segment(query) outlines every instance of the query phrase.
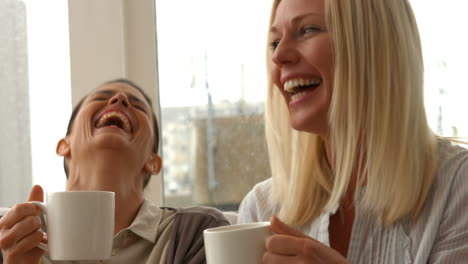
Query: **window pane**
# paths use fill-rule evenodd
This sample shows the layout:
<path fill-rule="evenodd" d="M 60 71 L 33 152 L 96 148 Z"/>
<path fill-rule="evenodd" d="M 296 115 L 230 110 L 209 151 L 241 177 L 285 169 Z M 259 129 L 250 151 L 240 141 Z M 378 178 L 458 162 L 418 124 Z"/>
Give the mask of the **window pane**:
<path fill-rule="evenodd" d="M 270 1 L 257 1 L 243 0 L 231 2 L 222 1 L 160 0 L 156 2 L 157 8 L 158 58 L 159 62 L 160 98 L 162 113 L 162 125 L 165 201 L 168 206 L 210 205 L 227 210 L 236 210 L 240 201 L 254 184 L 270 176 L 264 134 L 263 117 L 266 81 L 265 68 L 265 51 Z"/>
<path fill-rule="evenodd" d="M 63 190 L 65 185 L 65 176 L 61 167 L 62 159 L 55 154 L 55 147 L 57 142 L 65 133 L 65 128 L 71 107 L 70 90 L 70 78 L 68 34 L 68 14 L 67 1 L 41 1 L 1 0 L 0 5 L 0 49 L 1 80 L 0 98 L 4 99 L 0 107 L 0 118 L 2 124 L 0 131 L 0 206 L 4 207 L 25 201 L 33 184 L 41 184 L 45 191 L 52 191 Z"/>
<path fill-rule="evenodd" d="M 456 0 L 447 0 L 443 2 L 435 0 L 411 0 L 420 31 L 425 65 L 425 86 L 426 108 L 430 124 L 437 133 L 448 136 L 468 136 L 468 123 L 465 116 L 468 111 L 468 105 L 465 100 L 468 96 L 468 84 L 465 79 L 468 59 L 468 35 L 460 32 L 465 32 L 468 24 L 468 17 L 465 13 L 468 9 L 468 2 Z"/>
<path fill-rule="evenodd" d="M 0 95 L 2 102 L 0 105 L 0 118 L 1 122 L 0 129 L 0 206 L 9 206 L 25 199 L 27 192 L 31 185 L 32 180 L 31 171 L 31 142 L 29 134 L 30 132 L 30 121 L 27 50 L 26 17 L 26 9 L 23 2 L 14 0 L 2 0 L 0 4 L 0 78 L 1 82 Z"/>
<path fill-rule="evenodd" d="M 33 184 L 40 184 L 46 192 L 65 190 L 66 181 L 62 165 L 62 158 L 58 157 L 55 152 L 57 143 L 66 133 L 66 127 L 71 111 L 71 93 L 68 21 L 68 1 L 27 0 L 26 3 L 27 9 L 29 73 L 31 121 Z"/>

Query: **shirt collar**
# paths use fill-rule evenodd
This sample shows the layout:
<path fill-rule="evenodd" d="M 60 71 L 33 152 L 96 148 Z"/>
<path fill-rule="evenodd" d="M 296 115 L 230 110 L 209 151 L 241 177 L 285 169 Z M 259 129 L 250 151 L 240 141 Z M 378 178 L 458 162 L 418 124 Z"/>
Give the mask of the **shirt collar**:
<path fill-rule="evenodd" d="M 131 231 L 137 235 L 150 242 L 155 243 L 157 235 L 159 225 L 161 221 L 162 217 L 162 210 L 151 202 L 149 200 L 145 199 L 140 207 L 140 208 L 136 217 L 132 223 L 128 228 Z"/>

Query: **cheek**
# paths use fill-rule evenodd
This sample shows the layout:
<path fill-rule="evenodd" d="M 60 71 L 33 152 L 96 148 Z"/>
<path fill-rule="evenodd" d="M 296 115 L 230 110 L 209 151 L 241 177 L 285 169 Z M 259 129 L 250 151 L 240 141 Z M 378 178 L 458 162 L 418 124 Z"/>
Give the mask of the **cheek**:
<path fill-rule="evenodd" d="M 73 124 L 72 129 L 72 133 L 79 136 L 80 137 L 85 136 L 83 137 L 88 137 L 90 134 L 93 128 L 90 123 L 89 119 L 90 119 L 87 114 L 86 111 L 81 111 L 76 117 Z"/>
<path fill-rule="evenodd" d="M 328 72 L 332 69 L 333 65 L 333 59 L 334 57 L 333 52 L 333 48 L 331 40 L 328 34 L 323 34 L 314 39 L 312 39 L 308 42 L 304 42 L 301 48 L 303 56 L 313 65 L 318 68 L 323 73 Z"/>
<path fill-rule="evenodd" d="M 281 86 L 280 79 L 280 71 L 279 67 L 278 67 L 273 63 L 271 63 L 270 68 L 270 74 L 272 81 L 275 85 L 279 87 Z"/>
<path fill-rule="evenodd" d="M 280 75 L 280 70 L 278 66 L 272 65 L 270 69 L 270 73 L 272 80 L 273 84 L 277 87 L 272 88 L 274 89 L 278 89 L 278 90 L 281 94 L 286 102 L 287 103 L 289 96 L 281 87 L 282 87 L 282 85 L 280 81 L 281 76 Z"/>
<path fill-rule="evenodd" d="M 325 85 L 327 94 L 327 97 L 331 97 L 333 91 L 334 75 L 334 65 L 333 58 L 334 58 L 332 50 L 331 43 L 328 41 L 323 40 L 322 42 L 318 44 L 314 50 L 314 52 L 309 54 L 309 61 L 313 61 L 317 69 L 319 70 Z"/>
<path fill-rule="evenodd" d="M 327 99 L 329 102 L 330 104 L 333 93 L 334 87 L 334 70 L 332 64 L 328 64 L 326 70 L 326 71 L 324 74 L 325 83 L 326 87 Z"/>
<path fill-rule="evenodd" d="M 322 46 L 321 51 L 322 56 L 320 62 L 323 68 L 325 73 L 324 73 L 327 79 L 328 83 L 332 84 L 333 80 L 334 72 L 334 56 L 332 47 L 330 41 L 326 41 Z"/>
<path fill-rule="evenodd" d="M 154 142 L 154 131 L 152 127 L 152 121 L 148 119 L 145 118 L 141 118 L 139 123 L 140 123 L 139 131 L 140 135 L 138 136 L 140 139 L 140 143 L 142 148 L 150 150 L 152 153 Z"/>
<path fill-rule="evenodd" d="M 330 53 L 330 58 L 331 59 L 322 61 L 323 69 L 324 73 L 323 74 L 326 82 L 330 88 L 333 87 L 334 75 L 334 67 L 332 59 L 331 60 L 332 56 Z"/>

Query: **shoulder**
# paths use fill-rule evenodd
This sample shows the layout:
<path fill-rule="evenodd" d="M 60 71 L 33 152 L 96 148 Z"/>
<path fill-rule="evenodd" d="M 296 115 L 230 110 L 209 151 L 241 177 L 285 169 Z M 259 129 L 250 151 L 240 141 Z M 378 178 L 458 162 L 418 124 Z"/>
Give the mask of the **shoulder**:
<path fill-rule="evenodd" d="M 167 261 L 164 263 L 179 264 L 191 264 L 206 263 L 204 248 L 203 231 L 208 228 L 220 226 L 228 225 L 229 223 L 222 213 L 222 212 L 214 208 L 206 207 L 190 207 L 188 208 L 164 208 L 162 209 L 175 211 L 174 227 L 167 248 Z"/>
<path fill-rule="evenodd" d="M 247 194 L 244 199 L 243 202 L 257 202 L 264 203 L 269 200 L 270 195 L 271 193 L 271 189 L 272 185 L 271 178 L 269 178 L 265 180 L 256 184 Z"/>
<path fill-rule="evenodd" d="M 155 204 L 151 200 L 145 199 L 139 210 L 137 216 L 131 226 L 139 226 L 137 225 L 147 226 L 148 224 L 155 225 L 159 225 L 158 229 L 162 229 L 169 228 L 172 224 L 177 213 L 177 209 L 169 207 L 160 207 Z"/>
<path fill-rule="evenodd" d="M 441 140 L 439 144 L 439 148 L 438 152 L 439 156 L 439 169 L 438 173 L 441 174 L 441 172 L 449 171 L 454 172 L 461 166 L 468 164 L 468 149 L 462 147 L 450 142 L 446 140 Z"/>
<path fill-rule="evenodd" d="M 241 203 L 239 210 L 239 216 L 238 220 L 240 223 L 251 222 L 264 221 L 268 221 L 270 216 L 277 213 L 279 211 L 277 207 L 270 197 L 271 196 L 272 184 L 271 178 L 270 178 L 255 185 L 252 190 L 248 192 Z"/>
<path fill-rule="evenodd" d="M 462 259 L 466 259 L 468 255 L 466 248 L 468 241 L 467 222 L 468 224 L 468 150 L 452 143 L 446 140 L 442 140 L 439 144 L 439 159 L 438 170 L 433 183 L 433 187 L 419 221 L 419 227 L 412 230 L 413 235 L 417 235 L 420 239 L 419 243 L 421 248 L 431 248 L 430 257 L 432 263 L 455 263 Z"/>
<path fill-rule="evenodd" d="M 442 138 L 439 143 L 438 156 L 438 166 L 431 190 L 428 195 L 423 213 L 423 218 L 431 221 L 444 220 L 448 214 L 458 214 L 459 212 L 468 210 L 468 150 L 462 147 L 456 145 Z"/>
<path fill-rule="evenodd" d="M 202 225 L 215 226 L 228 225 L 229 223 L 227 219 L 224 216 L 222 212 L 215 208 L 209 207 L 203 207 L 193 207 L 181 208 L 177 209 L 176 214 L 176 219 L 183 222 L 189 222 L 193 224 L 198 223 Z"/>
<path fill-rule="evenodd" d="M 464 192 L 468 192 L 468 174 L 468 149 L 456 145 L 446 140 L 441 140 L 439 144 L 438 156 L 438 167 L 434 181 L 434 191 L 450 192 L 451 190 L 463 188 Z"/>

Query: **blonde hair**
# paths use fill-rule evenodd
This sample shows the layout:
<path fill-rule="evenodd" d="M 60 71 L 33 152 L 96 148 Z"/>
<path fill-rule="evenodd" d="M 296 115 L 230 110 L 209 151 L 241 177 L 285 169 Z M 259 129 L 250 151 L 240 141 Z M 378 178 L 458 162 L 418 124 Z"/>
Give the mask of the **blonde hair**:
<path fill-rule="evenodd" d="M 273 181 L 272 197 L 281 207 L 279 215 L 287 223 L 298 226 L 306 224 L 339 202 L 347 190 L 352 173 L 358 172 L 356 191 L 360 191 L 362 184 L 366 186 L 358 202 L 378 215 L 386 226 L 406 216 L 416 217 L 421 211 L 432 183 L 437 165 L 437 136 L 430 130 L 425 114 L 423 92 L 423 63 L 419 35 L 413 13 L 407 0 L 358 0 L 352 1 L 326 0 L 325 13 L 334 53 L 334 89 L 329 114 L 331 152 L 334 162 L 332 173 L 324 162 L 324 141 L 316 135 L 293 130 L 290 125 L 289 112 L 277 88 L 270 81 L 265 115 L 266 131 Z M 270 24 L 274 20 L 275 12 L 280 0 L 274 0 Z M 267 57 L 270 63 L 272 54 L 270 50 Z"/>

